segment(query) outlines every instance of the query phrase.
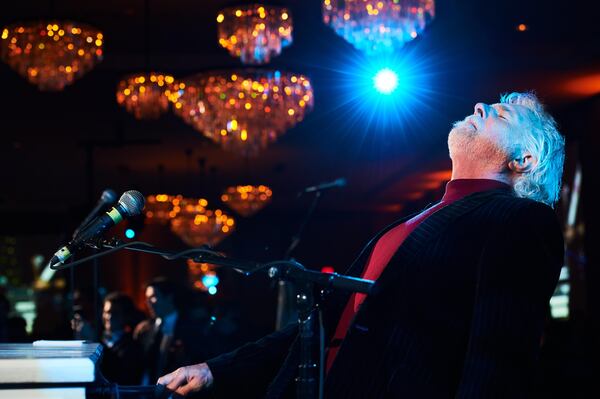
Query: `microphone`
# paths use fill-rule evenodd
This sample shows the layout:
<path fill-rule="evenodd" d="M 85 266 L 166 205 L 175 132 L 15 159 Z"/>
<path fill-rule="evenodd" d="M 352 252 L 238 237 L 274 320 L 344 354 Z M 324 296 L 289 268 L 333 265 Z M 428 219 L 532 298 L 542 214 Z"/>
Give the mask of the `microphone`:
<path fill-rule="evenodd" d="M 81 223 L 73 233 L 72 238 L 75 238 L 79 233 L 99 212 L 106 207 L 111 205 L 117 200 L 117 196 L 114 190 L 110 189 L 106 189 L 102 192 L 101 196 L 96 205 L 92 210 Z"/>
<path fill-rule="evenodd" d="M 317 185 L 308 187 L 302 190 L 300 194 L 306 193 L 317 192 L 337 187 L 342 187 L 346 186 L 347 182 L 348 181 L 344 178 L 339 178 L 335 180 L 334 181 L 322 183 Z"/>
<path fill-rule="evenodd" d="M 120 222 L 125 218 L 138 215 L 140 214 L 144 207 L 145 201 L 144 197 L 140 192 L 133 190 L 128 190 L 119 199 L 117 205 L 85 226 L 69 243 L 58 250 L 51 259 L 49 263 L 51 267 L 64 262 L 68 259 L 87 242 Z"/>

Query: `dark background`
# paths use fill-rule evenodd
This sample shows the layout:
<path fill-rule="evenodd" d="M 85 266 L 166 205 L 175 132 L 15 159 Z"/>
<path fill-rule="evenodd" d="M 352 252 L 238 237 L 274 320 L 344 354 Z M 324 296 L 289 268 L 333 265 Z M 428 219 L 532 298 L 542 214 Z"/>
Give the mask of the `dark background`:
<path fill-rule="evenodd" d="M 311 202 L 309 195 L 298 199 L 295 194 L 304 187 L 341 177 L 348 178 L 348 187 L 326 193 L 293 256 L 308 267 L 319 268 L 328 264 L 341 273 L 372 234 L 388 223 L 439 198 L 449 177 L 446 138 L 452 122 L 472 112 L 475 102 L 497 102 L 500 92 L 535 90 L 556 118 L 568 144 L 565 187 L 570 189 L 577 163 L 583 169 L 582 200 L 577 224 L 586 226 L 576 242 L 579 257 L 573 269 L 572 318 L 555 327 L 545 365 L 546 391 L 556 395 L 591 386 L 600 314 L 598 293 L 598 213 L 593 196 L 598 186 L 598 129 L 600 125 L 600 16 L 598 2 L 437 0 L 435 20 L 420 37 L 395 55 L 421 77 L 422 89 L 403 98 L 396 110 L 378 108 L 375 100 L 359 91 L 361 74 L 369 60 L 323 24 L 319 0 L 292 0 L 278 3 L 289 7 L 294 20 L 293 44 L 266 67 L 300 72 L 311 79 L 315 96 L 315 110 L 256 158 L 247 159 L 224 151 L 170 113 L 155 121 L 138 121 L 115 103 L 116 84 L 123 75 L 146 70 L 163 71 L 179 77 L 213 69 L 244 68 L 218 45 L 216 16 L 221 8 L 240 2 L 195 0 L 101 1 L 58 0 L 6 2 L 0 6 L 0 25 L 36 19 L 70 19 L 94 25 L 105 34 L 104 61 L 62 92 L 40 92 L 4 64 L 0 64 L 1 101 L 0 108 L 0 234 L 15 241 L 18 263 L 4 270 L 13 283 L 30 284 L 35 274 L 30 264 L 32 254 L 51 255 L 68 237 L 107 186 L 121 192 L 133 188 L 145 194 L 166 193 L 208 198 L 210 207 L 224 207 L 218 201 L 224 188 L 233 184 L 266 184 L 274 190 L 273 202 L 257 215 L 246 219 L 238 217 L 236 231 L 217 248 L 239 258 L 266 260 L 281 259 Z M 221 270 L 222 283 L 212 303 L 233 303 L 240 308 L 244 337 L 253 338 L 274 328 L 276 286 L 262 275 L 249 279 Z M 148 255 L 123 253 L 100 260 L 100 283 L 107 291 L 126 290 L 141 304 L 143 282 L 160 273 L 186 281 L 186 264 L 170 263 Z M 165 227 L 137 223 L 139 238 L 167 248 L 185 248 L 184 244 Z M 75 272 L 75 285 L 89 287 L 92 268 L 84 265 Z M 521 22 L 529 27 L 524 33 L 516 29 Z M 564 220 L 565 209 L 559 204 L 558 215 Z"/>

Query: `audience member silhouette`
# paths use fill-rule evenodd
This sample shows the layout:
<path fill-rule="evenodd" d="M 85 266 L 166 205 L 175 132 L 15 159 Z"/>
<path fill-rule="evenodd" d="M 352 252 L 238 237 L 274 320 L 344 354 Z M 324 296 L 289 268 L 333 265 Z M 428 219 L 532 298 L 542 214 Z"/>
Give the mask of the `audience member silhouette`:
<path fill-rule="evenodd" d="M 219 338 L 214 329 L 215 324 L 207 311 L 199 312 L 197 308 L 193 313 L 186 310 L 183 294 L 187 291 L 175 282 L 159 277 L 149 282 L 146 287 L 145 294 L 147 305 L 152 317 L 139 324 L 134 333 L 134 339 L 138 340 L 143 350 L 145 369 L 143 383 L 154 384 L 158 378 L 165 372 L 187 364 L 191 361 L 196 361 L 207 358 L 215 354 L 218 348 L 214 343 Z"/>
<path fill-rule="evenodd" d="M 133 339 L 133 331 L 135 327 L 143 318 L 143 314 L 137 309 L 129 296 L 120 292 L 113 292 L 104 298 L 102 317 L 104 331 L 102 341 L 104 352 L 101 364 L 101 371 L 105 378 L 112 382 L 124 385 L 135 385 L 140 384 L 143 371 L 143 359 L 141 347 L 138 342 Z"/>

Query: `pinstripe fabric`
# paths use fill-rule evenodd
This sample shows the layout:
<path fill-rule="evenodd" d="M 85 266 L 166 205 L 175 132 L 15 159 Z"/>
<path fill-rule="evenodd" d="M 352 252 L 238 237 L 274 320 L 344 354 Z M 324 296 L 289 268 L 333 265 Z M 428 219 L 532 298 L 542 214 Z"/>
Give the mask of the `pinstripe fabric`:
<path fill-rule="evenodd" d="M 562 262 L 562 239 L 559 227 L 551 210 L 543 205 L 526 200 L 498 194 L 481 206 L 470 210 L 468 202 L 457 203 L 448 215 L 439 214 L 431 217 L 403 245 L 379 279 L 371 296 L 365 301 L 341 349 L 327 381 L 327 398 L 374 398 L 395 397 L 418 398 L 512 398 L 527 397 L 528 383 L 533 373 L 546 305 L 556 283 Z M 531 226 L 533 235 L 521 241 L 515 233 Z M 446 223 L 455 213 L 465 213 L 450 225 Z M 452 290 L 449 284 L 456 284 L 456 290 Z"/>
<path fill-rule="evenodd" d="M 518 398 L 527 396 L 528 381 L 533 372 L 547 302 L 555 286 L 562 263 L 563 248 L 561 231 L 552 210 L 541 203 L 514 197 L 504 189 L 471 195 L 444 208 L 430 216 L 407 238 L 391 260 L 358 312 L 326 380 L 326 398 Z M 286 353 L 279 353 L 293 341 L 293 332 L 291 328 L 285 337 L 280 336 L 267 345 L 249 346 L 244 349 L 244 356 L 228 355 L 227 359 L 214 362 L 215 382 L 234 382 L 244 369 L 244 378 L 262 379 Z M 268 390 L 268 398 L 292 397 L 298 345 L 292 344 L 286 360 Z M 387 227 L 368 244 L 348 271 L 350 275 L 359 276 L 374 242 L 382 234 L 407 219 L 403 219 Z M 348 295 L 332 295 L 328 309 L 329 332 L 333 330 Z M 262 397 L 260 391 L 244 390 L 245 397 Z M 229 373 L 229 366 L 238 371 Z M 524 239 L 520 234 L 530 232 Z"/>

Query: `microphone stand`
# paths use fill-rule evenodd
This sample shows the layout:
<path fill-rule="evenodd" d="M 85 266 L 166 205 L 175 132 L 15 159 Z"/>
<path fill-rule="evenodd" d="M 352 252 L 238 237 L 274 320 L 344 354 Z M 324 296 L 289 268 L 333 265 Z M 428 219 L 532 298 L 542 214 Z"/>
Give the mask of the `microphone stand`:
<path fill-rule="evenodd" d="M 160 249 L 144 242 L 131 242 L 123 244 L 119 239 L 99 240 L 87 244 L 99 249 L 103 248 L 107 250 L 77 261 L 68 263 L 58 267 L 62 269 L 80 264 L 118 250 L 123 249 L 159 255 L 169 260 L 185 258 L 200 262 L 210 263 L 231 268 L 247 276 L 260 272 L 268 272 L 269 278 L 275 278 L 294 282 L 300 288 L 296 298 L 299 310 L 300 361 L 298 366 L 297 393 L 297 399 L 313 399 L 322 397 L 321 380 L 319 376 L 319 359 L 315 359 L 313 351 L 315 340 L 319 335 L 316 331 L 315 308 L 318 304 L 315 298 L 315 291 L 317 287 L 325 290 L 338 289 L 369 294 L 374 281 L 332 273 L 323 273 L 307 269 L 301 264 L 293 260 L 282 260 L 265 263 L 261 263 L 231 258 L 206 248 L 195 248 L 180 252 Z M 53 264 L 52 268 L 58 268 Z"/>
<path fill-rule="evenodd" d="M 291 299 L 296 290 L 297 287 L 294 286 L 293 282 L 282 280 L 278 282 L 279 293 L 278 291 L 278 304 L 276 318 L 276 329 L 279 330 L 286 326 L 294 317 L 297 309 L 294 309 Z M 322 195 L 322 190 L 316 190 L 309 208 L 304 216 L 296 234 L 292 238 L 290 243 L 284 255 L 284 259 L 288 260 L 291 259 L 291 254 L 299 244 L 305 228 L 312 217 L 317 207 Z M 295 305 L 299 305 L 297 300 Z M 299 196 L 303 193 L 301 192 Z"/>
<path fill-rule="evenodd" d="M 315 298 L 315 288 L 319 286 L 328 290 L 334 288 L 346 290 L 353 292 L 369 293 L 374 281 L 340 275 L 336 273 L 323 273 L 306 269 L 300 263 L 287 261 L 269 269 L 269 276 L 293 282 L 298 289 L 296 300 L 298 308 L 299 339 L 300 345 L 300 359 L 298 367 L 298 376 L 296 380 L 296 397 L 302 399 L 323 398 L 324 369 L 323 342 L 319 344 L 319 360 L 315 359 L 314 350 L 316 339 L 322 340 L 322 325 L 316 325 L 317 317 L 321 318 L 319 305 Z"/>
<path fill-rule="evenodd" d="M 322 195 L 322 191 L 318 190 L 320 191 L 316 191 L 310 206 L 302 221 L 300 226 L 296 234 L 292 238 L 291 242 L 284 255 L 284 259 L 290 259 L 291 254 L 300 242 L 301 236 L 305 228 L 312 216 L 319 202 Z"/>

